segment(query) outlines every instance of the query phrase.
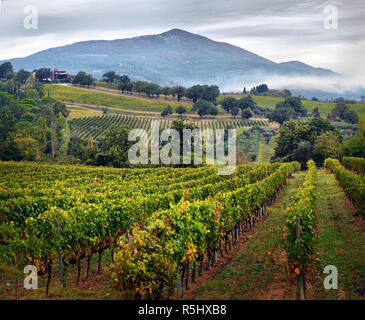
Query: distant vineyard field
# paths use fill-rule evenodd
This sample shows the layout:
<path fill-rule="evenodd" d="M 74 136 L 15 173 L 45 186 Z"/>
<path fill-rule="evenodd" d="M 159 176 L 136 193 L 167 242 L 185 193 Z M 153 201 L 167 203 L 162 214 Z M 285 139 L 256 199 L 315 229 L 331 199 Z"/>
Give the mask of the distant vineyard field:
<path fill-rule="evenodd" d="M 150 130 L 152 118 L 148 117 L 142 117 L 126 115 L 104 115 L 102 116 L 98 116 L 79 118 L 72 119 L 69 123 L 72 135 L 84 138 L 92 137 L 93 139 L 97 139 L 102 136 L 109 128 L 127 125 L 132 128 L 139 128 L 147 131 Z M 238 119 L 234 120 L 220 120 L 212 121 L 208 120 L 196 121 L 189 121 L 202 130 L 207 129 L 221 129 L 234 128 L 236 129 L 255 126 L 264 128 L 268 128 L 270 126 L 270 122 L 257 120 L 245 120 Z M 171 127 L 173 120 L 171 119 L 160 120 L 160 128 L 165 129 Z"/>
<path fill-rule="evenodd" d="M 68 118 L 66 119 L 71 120 L 75 118 L 90 117 L 95 116 L 99 116 L 103 115 L 103 111 L 99 110 L 92 109 L 80 106 L 74 105 L 67 105 L 67 110 L 70 112 Z"/>
<path fill-rule="evenodd" d="M 340 132 L 345 138 L 350 138 L 358 135 L 358 130 L 359 128 L 357 124 L 352 124 L 341 122 L 332 122 L 332 123 Z"/>
<path fill-rule="evenodd" d="M 255 126 L 248 129 L 245 128 L 237 137 L 237 149 L 243 154 L 250 157 L 250 160 L 259 163 L 269 162 L 272 155 L 273 157 L 274 147 L 273 143 L 269 144 L 273 139 L 274 133 L 272 129 L 269 127 Z"/>

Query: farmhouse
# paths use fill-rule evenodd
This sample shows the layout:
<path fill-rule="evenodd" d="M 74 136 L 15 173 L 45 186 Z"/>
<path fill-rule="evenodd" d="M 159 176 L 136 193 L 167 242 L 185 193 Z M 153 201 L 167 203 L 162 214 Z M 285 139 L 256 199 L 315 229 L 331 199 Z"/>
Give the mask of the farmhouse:
<path fill-rule="evenodd" d="M 67 79 L 69 77 L 69 73 L 65 71 L 61 71 L 55 68 L 52 73 L 52 81 L 54 81 L 63 79 Z"/>

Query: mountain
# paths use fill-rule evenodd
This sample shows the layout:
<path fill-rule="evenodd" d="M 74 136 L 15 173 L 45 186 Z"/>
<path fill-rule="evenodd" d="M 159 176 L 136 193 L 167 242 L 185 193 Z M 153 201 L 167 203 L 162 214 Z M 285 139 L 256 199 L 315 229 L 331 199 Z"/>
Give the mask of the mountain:
<path fill-rule="evenodd" d="M 321 68 L 314 68 L 309 65 L 303 63 L 299 61 L 291 61 L 287 62 L 280 63 L 278 64 L 284 67 L 284 68 L 290 72 L 295 74 L 299 72 L 303 73 L 306 75 L 307 72 L 314 76 L 328 76 L 335 75 L 333 72 L 327 69 Z"/>
<path fill-rule="evenodd" d="M 271 76 L 312 76 L 319 77 L 337 75 L 333 72 L 325 69 L 315 68 L 297 61 L 277 63 L 238 47 L 222 42 L 217 42 L 202 36 L 177 29 L 173 29 L 162 34 L 142 36 L 133 38 L 107 41 L 101 40 L 80 42 L 60 47 L 48 49 L 29 56 L 10 60 L 16 70 L 23 68 L 29 70 L 43 67 L 56 68 L 67 71 L 73 74 L 81 70 L 91 73 L 100 79 L 105 71 L 113 70 L 121 74 L 127 74 L 134 80 L 143 80 L 155 82 L 164 85 L 181 84 L 187 86 L 195 84 L 216 84 L 226 90 L 233 89 L 238 83 L 240 88 L 245 84 L 259 82 Z"/>

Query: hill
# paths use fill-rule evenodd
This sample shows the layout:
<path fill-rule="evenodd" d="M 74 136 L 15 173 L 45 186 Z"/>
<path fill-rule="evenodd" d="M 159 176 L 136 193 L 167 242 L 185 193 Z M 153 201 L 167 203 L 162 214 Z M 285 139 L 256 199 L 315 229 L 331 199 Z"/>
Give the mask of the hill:
<path fill-rule="evenodd" d="M 32 70 L 36 68 L 45 67 L 64 69 L 71 73 L 83 70 L 100 78 L 105 71 L 112 70 L 130 75 L 133 79 L 150 81 L 165 85 L 181 84 L 187 86 L 193 85 L 197 83 L 208 84 L 217 84 L 223 89 L 257 81 L 262 81 L 263 77 L 278 75 L 283 76 L 333 76 L 337 74 L 329 70 L 317 68 L 295 61 L 276 63 L 244 49 L 222 42 L 217 42 L 202 36 L 177 29 L 173 29 L 162 34 L 107 41 L 103 40 L 97 40 L 80 42 L 65 46 L 45 50 L 23 58 L 10 59 L 16 70 L 21 68 Z"/>
<path fill-rule="evenodd" d="M 155 99 L 150 99 L 124 96 L 106 92 L 93 91 L 75 87 L 55 85 L 47 85 L 51 96 L 67 103 L 83 104 L 87 106 L 92 106 L 107 107 L 114 113 L 119 111 L 125 114 L 142 115 L 141 112 L 152 114 L 156 112 L 156 115 L 169 105 L 175 110 L 178 105 L 184 105 L 190 113 L 191 105 L 184 102 L 180 103 L 173 101 L 167 101 Z M 319 102 L 308 100 L 302 100 L 304 107 L 311 113 L 315 107 L 318 107 L 322 117 L 325 117 L 334 108 L 335 104 L 328 102 Z M 284 100 L 284 98 L 267 96 L 253 96 L 252 97 L 257 104 L 262 107 L 274 108 L 277 103 Z M 356 111 L 361 119 L 365 120 L 365 105 L 361 104 L 349 104 L 350 109 Z M 231 95 L 238 99 L 246 95 Z M 88 114 L 83 115 L 78 107 L 79 116 L 88 116 Z M 218 99 L 218 101 L 224 97 L 222 94 Z M 101 111 L 101 107 L 95 110 Z"/>

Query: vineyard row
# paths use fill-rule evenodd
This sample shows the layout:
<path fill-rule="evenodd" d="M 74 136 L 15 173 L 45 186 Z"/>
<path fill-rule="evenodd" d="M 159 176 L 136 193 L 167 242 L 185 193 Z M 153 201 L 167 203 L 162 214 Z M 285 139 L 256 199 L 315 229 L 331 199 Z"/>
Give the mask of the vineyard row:
<path fill-rule="evenodd" d="M 150 130 L 153 119 L 144 117 L 125 115 L 106 115 L 100 116 L 78 118 L 72 119 L 69 123 L 72 135 L 81 137 L 85 139 L 91 137 L 97 139 L 105 134 L 108 129 L 112 127 L 117 127 L 127 125 L 133 129 L 136 128 L 148 131 Z M 243 120 L 235 119 L 233 120 L 198 121 L 189 121 L 201 130 L 210 129 L 224 129 L 233 128 L 237 129 L 243 127 L 251 127 L 256 126 L 264 128 L 269 126 L 269 121 L 251 120 Z M 173 120 L 164 119 L 160 121 L 160 129 L 166 129 L 171 127 Z"/>

